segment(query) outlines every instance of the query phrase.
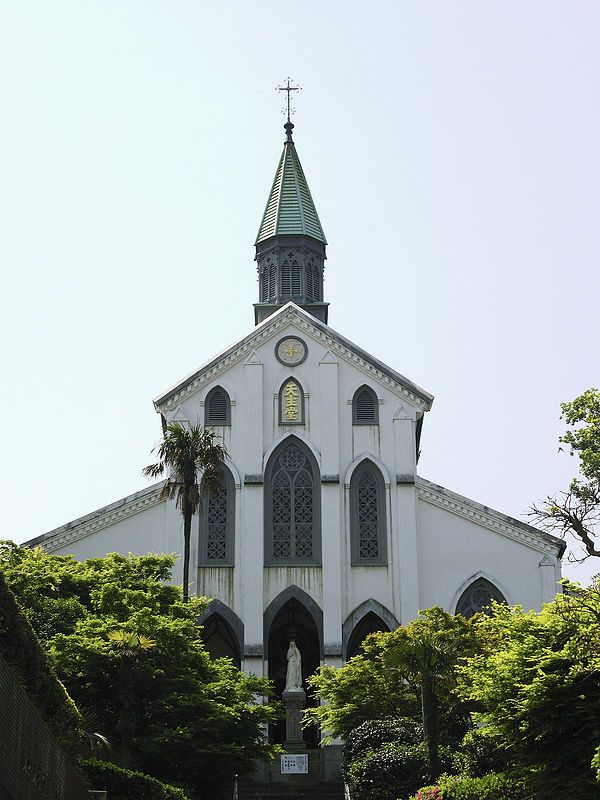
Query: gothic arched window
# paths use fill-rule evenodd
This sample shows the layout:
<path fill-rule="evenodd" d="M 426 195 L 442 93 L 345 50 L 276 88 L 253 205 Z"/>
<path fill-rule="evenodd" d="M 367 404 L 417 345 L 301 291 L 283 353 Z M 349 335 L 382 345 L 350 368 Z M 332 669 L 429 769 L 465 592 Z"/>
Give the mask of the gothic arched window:
<path fill-rule="evenodd" d="M 265 475 L 265 562 L 270 565 L 307 564 L 320 564 L 320 485 L 317 480 L 318 470 L 312 454 L 294 437 L 282 444 L 271 457 Z"/>
<path fill-rule="evenodd" d="M 275 265 L 271 264 L 269 268 L 269 300 L 275 299 L 276 291 L 276 272 Z"/>
<path fill-rule="evenodd" d="M 489 581 L 484 578 L 479 578 L 472 583 L 462 594 L 457 604 L 456 613 L 460 614 L 468 619 L 477 613 L 492 614 L 492 602 L 506 603 L 506 600 L 500 591 Z"/>
<path fill-rule="evenodd" d="M 378 399 L 376 393 L 369 387 L 365 385 L 359 388 L 354 395 L 352 405 L 352 410 L 353 424 L 358 425 L 365 424 L 378 424 Z"/>
<path fill-rule="evenodd" d="M 314 276 L 312 264 L 308 264 L 306 268 L 306 293 L 309 300 L 314 299 L 314 293 L 315 295 L 313 276 Z"/>
<path fill-rule="evenodd" d="M 282 265 L 281 276 L 282 276 L 281 281 L 282 279 L 281 294 L 284 296 L 290 296 L 291 292 L 291 281 L 290 264 L 289 260 L 285 260 Z"/>
<path fill-rule="evenodd" d="M 222 387 L 214 387 L 208 394 L 205 401 L 205 426 L 226 425 L 231 425 L 230 402 L 228 394 Z"/>
<path fill-rule="evenodd" d="M 319 301 L 321 300 L 321 284 L 319 270 L 318 266 L 314 265 L 312 268 L 313 272 L 313 282 L 314 300 Z"/>
<path fill-rule="evenodd" d="M 292 295 L 297 296 L 301 295 L 301 273 L 299 264 L 295 259 L 292 263 Z"/>
<path fill-rule="evenodd" d="M 200 518 L 199 564 L 206 566 L 233 566 L 234 560 L 235 499 L 235 487 L 232 475 L 227 468 L 223 467 L 223 477 L 220 488 L 216 495 L 203 497 Z"/>
<path fill-rule="evenodd" d="M 268 266 L 262 269 L 260 276 L 260 302 L 266 302 L 268 299 Z"/>
<path fill-rule="evenodd" d="M 385 485 L 378 468 L 371 461 L 365 460 L 353 472 L 350 483 L 350 513 L 351 553 L 353 565 L 387 564 L 386 529 Z"/>

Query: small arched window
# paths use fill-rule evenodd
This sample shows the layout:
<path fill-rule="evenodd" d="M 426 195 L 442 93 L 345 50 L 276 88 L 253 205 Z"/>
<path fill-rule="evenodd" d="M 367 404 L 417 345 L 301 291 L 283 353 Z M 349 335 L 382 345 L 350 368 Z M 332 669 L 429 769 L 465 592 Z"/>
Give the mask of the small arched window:
<path fill-rule="evenodd" d="M 222 468 L 223 476 L 219 490 L 216 494 L 203 497 L 200 518 L 199 564 L 206 566 L 233 566 L 234 558 L 235 487 L 231 473 L 227 468 Z"/>
<path fill-rule="evenodd" d="M 230 401 L 229 397 L 226 391 L 220 387 L 215 387 L 208 394 L 205 401 L 205 426 L 222 426 L 231 424 Z"/>
<path fill-rule="evenodd" d="M 268 268 L 263 268 L 260 277 L 260 302 L 266 302 L 268 298 Z"/>
<path fill-rule="evenodd" d="M 356 425 L 378 424 L 378 398 L 374 391 L 368 386 L 362 386 L 356 392 L 353 398 L 352 408 L 353 424 Z"/>
<path fill-rule="evenodd" d="M 460 614 L 468 619 L 477 613 L 483 613 L 487 615 L 493 615 L 492 602 L 506 603 L 506 600 L 501 592 L 489 581 L 484 578 L 479 578 L 472 583 L 462 594 L 457 604 L 456 613 Z"/>
<path fill-rule="evenodd" d="M 265 563 L 270 565 L 311 564 L 320 564 L 320 484 L 317 480 L 318 470 L 311 453 L 293 436 L 281 445 L 270 459 L 265 475 Z"/>
<path fill-rule="evenodd" d="M 301 295 L 301 280 L 300 267 L 298 262 L 295 259 L 292 263 L 292 295 L 297 296 Z"/>
<path fill-rule="evenodd" d="M 321 300 L 320 275 L 318 266 L 314 265 L 312 268 L 313 272 L 313 282 L 314 300 L 319 301 Z"/>
<path fill-rule="evenodd" d="M 290 263 L 288 259 L 283 262 L 281 273 L 282 286 L 281 287 L 281 294 L 284 296 L 289 296 L 291 293 L 291 282 Z"/>
<path fill-rule="evenodd" d="M 269 300 L 275 299 L 276 291 L 276 272 L 275 265 L 271 264 L 269 268 Z"/>
<path fill-rule="evenodd" d="M 306 268 L 306 293 L 309 300 L 315 299 L 314 298 L 313 270 L 312 264 L 309 264 Z"/>
<path fill-rule="evenodd" d="M 387 564 L 386 526 L 385 485 L 380 471 L 371 461 L 365 460 L 353 472 L 350 484 L 350 521 L 352 565 L 372 564 Z"/>

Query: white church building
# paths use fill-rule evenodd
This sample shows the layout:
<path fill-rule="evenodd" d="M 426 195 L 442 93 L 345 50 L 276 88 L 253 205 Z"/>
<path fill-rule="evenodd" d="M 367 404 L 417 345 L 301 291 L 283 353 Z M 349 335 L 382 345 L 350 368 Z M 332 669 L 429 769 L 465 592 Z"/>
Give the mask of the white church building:
<path fill-rule="evenodd" d="M 283 151 L 255 243 L 260 295 L 255 306 L 255 327 L 155 399 L 154 405 L 163 423 L 203 421 L 222 437 L 228 453 L 221 494 L 206 500 L 193 525 L 189 591 L 213 599 L 203 619 L 205 640 L 212 653 L 229 655 L 245 670 L 273 677 L 280 692 L 285 684 L 286 652 L 291 637 L 301 652 L 303 680 L 321 664 L 341 665 L 356 652 L 370 631 L 392 629 L 417 617 L 419 610 L 435 605 L 468 615 L 487 606 L 491 598 L 537 610 L 557 593 L 564 542 L 418 476 L 417 469 L 421 428 L 434 396 L 328 326 L 328 305 L 322 296 L 326 241 L 292 138 L 292 125 L 288 120 Z M 72 554 L 79 559 L 122 553 L 182 553 L 182 517 L 172 502 L 160 499 L 160 482 L 70 522 L 27 543 L 60 555 Z M 177 564 L 173 581 L 181 583 L 181 558 Z"/>

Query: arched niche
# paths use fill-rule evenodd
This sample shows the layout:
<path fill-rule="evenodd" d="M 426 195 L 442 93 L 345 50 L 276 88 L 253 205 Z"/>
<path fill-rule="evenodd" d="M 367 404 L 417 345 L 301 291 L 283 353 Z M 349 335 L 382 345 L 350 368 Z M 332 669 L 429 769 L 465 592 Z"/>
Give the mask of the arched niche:
<path fill-rule="evenodd" d="M 225 656 L 231 658 L 235 665 L 240 669 L 244 643 L 244 627 L 240 618 L 227 606 L 219 600 L 213 600 L 199 618 L 198 623 L 201 627 L 201 637 L 212 658 L 216 658 Z"/>
<path fill-rule="evenodd" d="M 346 661 L 360 650 L 360 645 L 369 633 L 377 631 L 392 631 L 398 627 L 399 623 L 393 614 L 380 603 L 371 598 L 360 605 L 349 615 L 342 627 L 342 646 L 344 657 Z"/>
<path fill-rule="evenodd" d="M 264 644 L 268 662 L 268 676 L 273 682 L 276 696 L 280 697 L 285 687 L 287 664 L 287 653 L 290 641 L 294 640 L 300 652 L 303 684 L 303 689 L 308 690 L 306 679 L 318 669 L 322 657 L 323 639 L 322 611 L 312 598 L 296 586 L 291 586 L 280 594 L 267 608 L 264 615 Z M 285 740 L 285 720 L 270 726 L 269 734 L 273 741 L 281 743 Z M 319 735 L 318 729 L 308 729 L 304 731 L 304 738 L 310 746 L 318 747 Z M 307 707 L 319 703 L 307 690 Z"/>

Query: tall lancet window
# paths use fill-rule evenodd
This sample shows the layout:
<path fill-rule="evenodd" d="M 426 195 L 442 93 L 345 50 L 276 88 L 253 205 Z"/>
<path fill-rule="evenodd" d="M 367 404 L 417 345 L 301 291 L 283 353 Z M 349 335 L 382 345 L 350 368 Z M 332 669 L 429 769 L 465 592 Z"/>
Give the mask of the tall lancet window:
<path fill-rule="evenodd" d="M 271 457 L 265 476 L 265 515 L 266 527 L 265 560 L 267 565 L 316 564 L 320 562 L 320 509 L 319 484 L 316 479 L 318 472 L 313 456 L 297 439 L 293 438 L 284 443 Z"/>
<path fill-rule="evenodd" d="M 368 564 L 387 564 L 386 541 L 386 529 L 385 486 L 381 473 L 371 461 L 365 460 L 355 470 L 350 481 L 350 517 L 352 561 L 353 565 Z"/>
<path fill-rule="evenodd" d="M 204 566 L 233 566 L 234 560 L 234 527 L 235 505 L 235 487 L 231 473 L 227 468 L 223 468 L 223 479 L 219 490 L 217 494 L 203 498 L 200 521 L 199 563 Z"/>

